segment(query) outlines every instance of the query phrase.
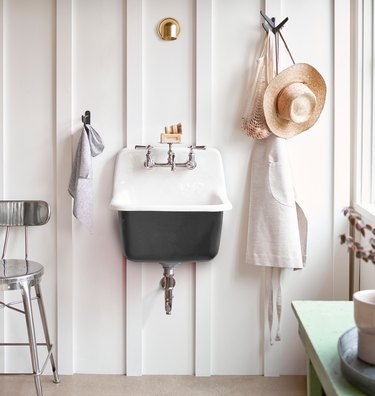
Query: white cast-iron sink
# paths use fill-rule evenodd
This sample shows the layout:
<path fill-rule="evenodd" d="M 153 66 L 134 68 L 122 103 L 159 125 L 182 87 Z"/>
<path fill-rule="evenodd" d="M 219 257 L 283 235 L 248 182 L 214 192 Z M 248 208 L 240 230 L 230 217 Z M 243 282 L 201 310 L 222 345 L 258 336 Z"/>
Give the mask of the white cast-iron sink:
<path fill-rule="evenodd" d="M 172 307 L 172 290 L 175 285 L 174 268 L 178 263 L 186 262 L 207 261 L 215 257 L 219 250 L 223 212 L 232 208 L 227 196 L 221 155 L 216 149 L 208 148 L 203 151 L 198 151 L 194 154 L 197 165 L 194 170 L 179 166 L 173 171 L 168 167 L 155 167 L 149 170 L 145 166 L 145 150 L 124 149 L 118 154 L 115 171 L 113 197 L 110 206 L 119 213 L 120 228 L 124 255 L 130 260 L 138 262 L 160 262 L 165 270 L 161 284 L 165 291 L 165 312 L 170 315 Z M 156 163 L 165 162 L 167 150 L 165 145 L 152 149 L 152 158 Z M 185 163 L 189 152 L 188 148 L 173 148 L 176 163 Z"/>
<path fill-rule="evenodd" d="M 220 240 L 223 212 L 232 208 L 227 196 L 221 154 L 215 148 L 208 148 L 203 151 L 196 151 L 195 156 L 197 165 L 195 169 L 177 168 L 173 171 L 169 168 L 158 168 L 146 169 L 144 165 L 145 155 L 144 150 L 124 149 L 118 155 L 115 172 L 113 198 L 111 202 L 111 208 L 119 212 L 121 234 L 125 256 L 132 261 L 183 262 L 211 260 L 218 252 Z M 164 146 L 153 149 L 152 156 L 155 161 L 165 162 L 166 150 Z M 176 162 L 184 162 L 188 155 L 188 148 L 172 148 L 176 155 Z"/>

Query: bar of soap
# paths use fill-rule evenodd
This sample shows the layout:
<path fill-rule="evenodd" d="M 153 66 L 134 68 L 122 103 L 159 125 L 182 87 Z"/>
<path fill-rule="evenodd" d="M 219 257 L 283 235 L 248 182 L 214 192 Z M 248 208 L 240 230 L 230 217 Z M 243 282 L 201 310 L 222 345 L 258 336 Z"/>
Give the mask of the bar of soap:
<path fill-rule="evenodd" d="M 161 143 L 181 143 L 182 139 L 182 135 L 177 133 L 161 133 Z"/>
<path fill-rule="evenodd" d="M 182 124 L 180 123 L 176 124 L 174 124 L 170 126 L 165 126 L 165 133 L 168 134 L 182 134 Z"/>

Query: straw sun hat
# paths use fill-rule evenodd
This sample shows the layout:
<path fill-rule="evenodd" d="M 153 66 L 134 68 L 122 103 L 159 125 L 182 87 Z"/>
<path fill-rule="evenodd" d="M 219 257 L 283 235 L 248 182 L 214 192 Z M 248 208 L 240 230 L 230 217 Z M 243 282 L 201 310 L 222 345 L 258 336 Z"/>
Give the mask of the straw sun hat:
<path fill-rule="evenodd" d="M 308 129 L 313 126 L 319 117 L 324 105 L 326 94 L 326 85 L 324 80 L 318 71 L 309 64 L 299 63 L 285 69 L 270 82 L 265 92 L 263 102 L 264 111 L 266 122 L 269 128 L 275 135 L 285 138 L 290 138 Z"/>

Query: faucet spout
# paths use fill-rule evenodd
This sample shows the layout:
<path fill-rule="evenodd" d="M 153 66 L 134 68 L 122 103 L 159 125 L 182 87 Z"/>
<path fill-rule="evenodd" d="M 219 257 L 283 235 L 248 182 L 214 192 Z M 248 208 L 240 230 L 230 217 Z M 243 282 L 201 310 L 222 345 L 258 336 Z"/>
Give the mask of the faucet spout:
<path fill-rule="evenodd" d="M 148 150 L 146 154 L 146 160 L 144 164 L 144 166 L 148 169 L 150 169 L 154 167 L 155 163 L 151 156 L 151 150 Z"/>
<path fill-rule="evenodd" d="M 175 154 L 172 150 L 172 143 L 168 143 L 169 147 L 168 151 L 168 155 L 167 164 L 171 166 L 171 171 L 174 171 L 176 167 L 175 158 Z"/>
<path fill-rule="evenodd" d="M 173 153 L 171 161 L 171 171 L 174 171 L 176 169 L 175 154 Z"/>
<path fill-rule="evenodd" d="M 192 148 L 191 148 L 189 153 L 188 156 L 188 161 L 186 163 L 186 167 L 189 169 L 195 169 L 196 165 L 197 165 L 195 159 L 195 155 Z"/>

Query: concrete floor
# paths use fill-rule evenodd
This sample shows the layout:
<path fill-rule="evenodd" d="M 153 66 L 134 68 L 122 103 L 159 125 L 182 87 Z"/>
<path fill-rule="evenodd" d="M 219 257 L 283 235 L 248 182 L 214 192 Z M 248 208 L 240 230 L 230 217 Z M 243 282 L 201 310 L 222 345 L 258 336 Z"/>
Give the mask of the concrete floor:
<path fill-rule="evenodd" d="M 183 376 L 153 376 L 131 377 L 116 375 L 75 375 L 73 376 L 62 376 L 60 384 L 53 384 L 51 376 L 42 376 L 44 396 L 146 396 L 191 396 L 195 395 L 204 396 L 253 396 L 306 396 L 306 377 L 300 376 L 265 377 L 259 376 L 221 376 L 205 377 Z M 35 396 L 34 379 L 30 376 L 5 376 L 0 378 L 0 396 Z"/>

